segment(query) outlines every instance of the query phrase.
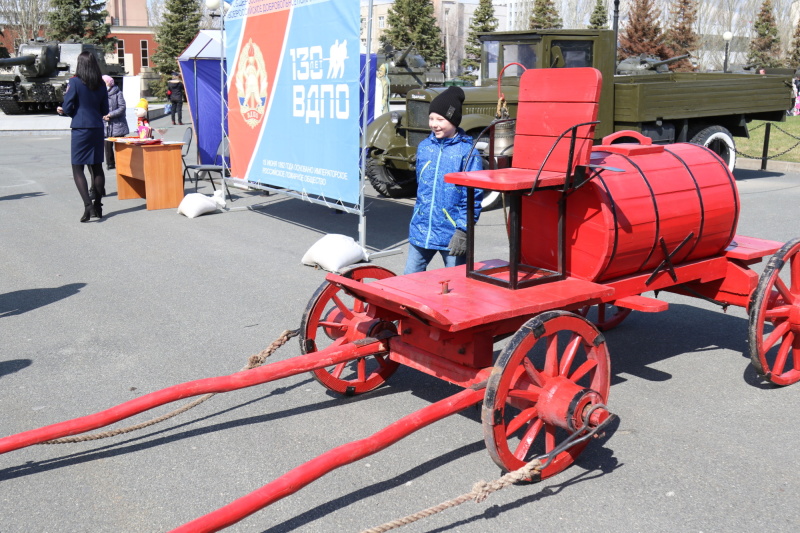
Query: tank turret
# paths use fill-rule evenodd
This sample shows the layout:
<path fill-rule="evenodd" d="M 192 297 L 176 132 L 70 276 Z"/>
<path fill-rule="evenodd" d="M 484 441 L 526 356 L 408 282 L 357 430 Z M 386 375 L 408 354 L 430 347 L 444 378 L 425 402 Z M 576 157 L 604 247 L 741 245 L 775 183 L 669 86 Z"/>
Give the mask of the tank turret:
<path fill-rule="evenodd" d="M 46 41 L 40 38 L 20 45 L 16 57 L 0 59 L 0 89 L 0 109 L 7 114 L 54 110 L 62 102 L 68 79 L 75 74 L 78 55 L 84 51 L 91 51 L 98 61 L 102 73 L 119 77 L 125 74 L 119 65 L 107 65 L 101 47 L 92 44 L 69 42 Z"/>
<path fill-rule="evenodd" d="M 640 54 L 642 55 L 629 57 L 619 62 L 616 74 L 621 75 L 656 74 L 669 72 L 668 65 L 686 58 L 690 57 L 690 53 L 662 60 L 655 56 Z"/>
<path fill-rule="evenodd" d="M 390 50 L 378 55 L 379 70 L 385 64 L 385 73 L 389 81 L 391 93 L 403 97 L 412 89 L 444 85 L 444 74 L 440 68 L 434 67 L 428 67 L 424 59 L 417 51 L 413 43 L 398 54 L 395 50 Z"/>

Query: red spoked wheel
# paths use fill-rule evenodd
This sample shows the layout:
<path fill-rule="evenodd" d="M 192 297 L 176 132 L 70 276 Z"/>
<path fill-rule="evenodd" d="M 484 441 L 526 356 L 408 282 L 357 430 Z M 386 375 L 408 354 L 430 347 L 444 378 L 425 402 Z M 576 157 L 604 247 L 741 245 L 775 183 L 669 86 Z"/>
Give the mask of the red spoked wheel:
<path fill-rule="evenodd" d="M 302 318 L 300 343 L 302 353 L 309 353 L 321 350 L 336 344 L 342 344 L 363 338 L 367 335 L 375 335 L 384 329 L 394 329 L 394 323 L 377 320 L 368 316 L 368 304 L 360 299 L 350 296 L 338 287 L 326 281 L 317 290 L 310 300 Z M 381 385 L 396 371 L 398 364 L 383 354 L 376 354 L 326 368 L 314 370 L 312 374 L 324 387 L 341 394 L 354 395 L 373 390 Z M 361 282 L 384 279 L 396 275 L 390 271 L 381 267 L 368 265 L 352 267 L 341 275 Z"/>
<path fill-rule="evenodd" d="M 749 349 L 752 363 L 758 372 L 772 383 L 783 386 L 795 383 L 800 379 L 800 256 L 800 237 L 788 242 L 772 256 L 759 279 L 759 283 L 751 298 L 749 306 Z"/>
<path fill-rule="evenodd" d="M 576 313 L 592 322 L 601 331 L 608 331 L 618 326 L 631 313 L 631 309 L 619 307 L 612 302 L 595 305 L 582 307 Z"/>
<path fill-rule="evenodd" d="M 507 472 L 518 469 L 540 455 L 552 452 L 568 437 L 583 426 L 584 418 L 596 404 L 606 404 L 610 386 L 610 361 L 604 338 L 594 325 L 584 318 L 565 311 L 549 311 L 529 320 L 517 331 L 499 357 L 487 385 L 482 412 L 482 423 L 487 448 L 494 462 Z M 586 445 L 585 441 L 557 454 L 535 481 L 557 474 L 573 463 Z M 596 426 L 608 417 L 608 411 L 598 407 L 591 415 L 590 426 Z"/>

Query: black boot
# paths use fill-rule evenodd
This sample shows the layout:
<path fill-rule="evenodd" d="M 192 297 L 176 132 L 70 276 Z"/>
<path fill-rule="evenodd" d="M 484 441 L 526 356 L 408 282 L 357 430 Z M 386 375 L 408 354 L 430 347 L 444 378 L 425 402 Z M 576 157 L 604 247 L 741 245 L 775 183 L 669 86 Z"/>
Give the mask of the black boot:
<path fill-rule="evenodd" d="M 85 210 L 83 215 L 79 221 L 83 223 L 89 221 L 90 218 L 96 216 L 94 206 L 90 204 L 85 206 Z"/>
<path fill-rule="evenodd" d="M 91 217 L 101 219 L 103 218 L 102 209 L 101 197 L 99 196 L 94 199 L 94 204 L 93 202 Z"/>
<path fill-rule="evenodd" d="M 95 197 L 96 193 L 94 187 L 91 187 L 89 190 L 89 196 L 90 200 L 93 200 Z"/>

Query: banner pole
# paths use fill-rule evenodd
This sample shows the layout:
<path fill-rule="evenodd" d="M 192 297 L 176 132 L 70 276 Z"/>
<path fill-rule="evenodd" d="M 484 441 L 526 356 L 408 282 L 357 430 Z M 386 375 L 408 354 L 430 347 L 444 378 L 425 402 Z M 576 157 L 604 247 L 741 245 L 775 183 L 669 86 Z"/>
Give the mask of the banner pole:
<path fill-rule="evenodd" d="M 359 237 L 359 244 L 366 256 L 366 228 L 365 205 L 365 188 L 366 176 L 365 172 L 366 164 L 366 134 L 368 121 L 369 93 L 371 78 L 371 57 L 373 13 L 373 0 L 369 0 L 368 5 L 366 36 L 366 44 L 364 96 L 361 113 L 362 117 L 361 125 L 360 146 L 360 165 L 359 178 L 360 182 L 359 193 L 359 221 L 358 225 Z"/>

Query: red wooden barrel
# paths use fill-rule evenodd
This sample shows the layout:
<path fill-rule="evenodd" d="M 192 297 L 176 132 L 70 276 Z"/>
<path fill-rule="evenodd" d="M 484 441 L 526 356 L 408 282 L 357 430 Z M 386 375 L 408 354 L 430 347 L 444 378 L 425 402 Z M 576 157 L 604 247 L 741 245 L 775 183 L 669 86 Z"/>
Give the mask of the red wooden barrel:
<path fill-rule="evenodd" d="M 720 254 L 732 240 L 736 229 L 740 205 L 735 180 L 719 156 L 704 147 L 694 144 L 680 143 L 667 146 L 638 144 L 619 144 L 594 147 L 591 163 L 624 170 L 620 172 L 603 170 L 567 197 L 565 258 L 567 275 L 593 281 L 603 281 L 630 274 L 651 272 L 666 258 L 661 243 L 662 239 L 674 265 Z M 523 197 L 521 250 L 523 263 L 556 270 L 558 203 L 561 193 L 557 191 L 539 191 L 531 196 Z"/>

